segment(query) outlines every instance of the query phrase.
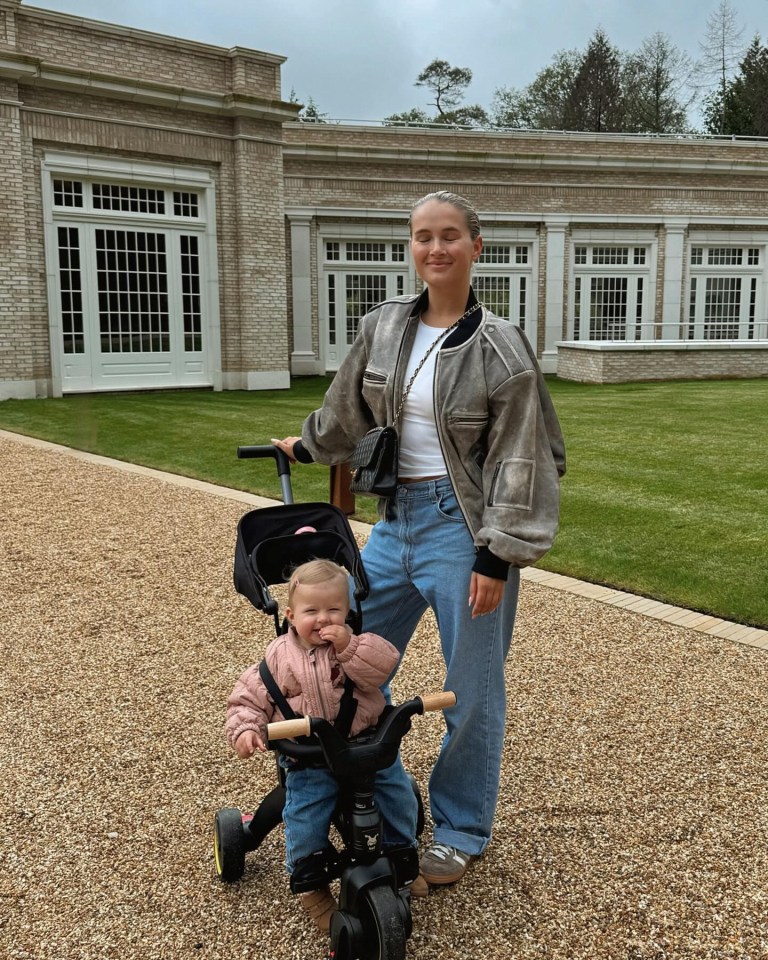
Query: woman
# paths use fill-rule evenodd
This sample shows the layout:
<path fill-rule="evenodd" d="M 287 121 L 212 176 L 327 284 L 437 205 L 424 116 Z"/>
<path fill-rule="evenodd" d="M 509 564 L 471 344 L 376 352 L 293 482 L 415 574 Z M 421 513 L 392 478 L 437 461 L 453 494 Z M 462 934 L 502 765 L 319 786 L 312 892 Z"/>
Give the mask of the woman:
<path fill-rule="evenodd" d="M 557 530 L 560 477 L 565 471 L 564 445 L 557 418 L 532 349 L 518 327 L 496 317 L 478 303 L 471 286 L 471 270 L 482 249 L 479 219 L 467 200 L 454 194 L 438 191 L 415 202 L 409 221 L 414 266 L 427 287 L 421 295 L 400 297 L 377 306 L 361 319 L 358 337 L 329 388 L 322 407 L 306 419 L 300 436 L 274 442 L 293 460 L 331 464 L 349 460 L 356 443 L 372 426 L 392 424 L 405 388 L 418 368 L 397 425 L 401 441 L 396 497 L 379 502 L 380 522 L 375 525 L 362 554 L 372 592 L 363 607 L 365 629 L 387 637 L 402 654 L 428 605 L 435 613 L 447 672 L 445 687 L 456 692 L 457 705 L 446 713 L 447 731 L 428 786 L 434 839 L 419 863 L 423 877 L 431 884 L 455 883 L 489 843 L 498 792 L 505 720 L 504 664 L 514 625 L 521 568 L 536 561 L 550 548 Z"/>

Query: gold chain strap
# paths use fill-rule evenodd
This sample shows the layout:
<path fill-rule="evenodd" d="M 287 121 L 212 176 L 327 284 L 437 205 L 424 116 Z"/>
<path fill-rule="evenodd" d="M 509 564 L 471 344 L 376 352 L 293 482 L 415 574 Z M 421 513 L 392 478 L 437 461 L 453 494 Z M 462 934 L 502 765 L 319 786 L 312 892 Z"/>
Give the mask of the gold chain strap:
<path fill-rule="evenodd" d="M 413 384 L 420 371 L 437 344 L 461 322 L 477 309 L 483 306 L 481 303 L 477 302 L 471 307 L 458 319 L 449 327 L 444 330 L 432 343 L 424 356 L 417 366 L 406 387 L 403 393 L 395 416 L 393 422 L 393 426 L 397 426 L 405 402 Z"/>

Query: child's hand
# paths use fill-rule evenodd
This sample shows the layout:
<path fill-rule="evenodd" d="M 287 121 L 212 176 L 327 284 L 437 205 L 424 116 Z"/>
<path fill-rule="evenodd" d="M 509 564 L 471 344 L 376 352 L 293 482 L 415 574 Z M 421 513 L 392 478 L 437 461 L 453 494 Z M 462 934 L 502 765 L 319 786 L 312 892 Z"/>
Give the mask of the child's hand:
<path fill-rule="evenodd" d="M 319 632 L 321 639 L 332 644 L 337 653 L 341 653 L 348 645 L 352 634 L 351 628 L 345 624 L 333 624 L 322 628 Z"/>
<path fill-rule="evenodd" d="M 249 730 L 245 730 L 237 739 L 235 743 L 235 750 L 239 758 L 245 759 L 251 756 L 257 749 L 262 752 L 266 752 L 266 748 L 264 740 L 257 731 Z"/>

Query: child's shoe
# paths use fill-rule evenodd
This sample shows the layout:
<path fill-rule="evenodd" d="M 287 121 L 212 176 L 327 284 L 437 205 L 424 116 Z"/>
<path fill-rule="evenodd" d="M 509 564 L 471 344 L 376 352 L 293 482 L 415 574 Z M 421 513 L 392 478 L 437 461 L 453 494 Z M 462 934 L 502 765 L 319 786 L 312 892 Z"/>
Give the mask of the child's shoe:
<path fill-rule="evenodd" d="M 420 872 L 408 888 L 412 898 L 423 898 L 428 896 L 429 892 L 429 887 L 427 882 Z"/>
<path fill-rule="evenodd" d="M 300 899 L 305 910 L 321 932 L 328 933 L 332 915 L 338 908 L 337 902 L 331 893 L 329 887 L 326 886 L 320 889 L 300 894 Z"/>

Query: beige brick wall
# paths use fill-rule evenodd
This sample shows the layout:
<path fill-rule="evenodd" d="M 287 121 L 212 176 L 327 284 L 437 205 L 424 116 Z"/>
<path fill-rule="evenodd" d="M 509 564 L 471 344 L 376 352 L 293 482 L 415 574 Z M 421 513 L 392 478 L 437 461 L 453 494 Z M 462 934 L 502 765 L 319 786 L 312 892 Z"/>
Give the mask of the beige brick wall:
<path fill-rule="evenodd" d="M 576 348 L 560 345 L 558 349 L 558 378 L 589 383 L 612 383 L 671 380 L 740 378 L 768 378 L 768 349 L 755 348 L 689 349 L 660 349 L 646 350 L 634 349 L 605 351 Z"/>
<path fill-rule="evenodd" d="M 16 15 L 17 45 L 26 55 L 60 67 L 90 73 L 163 83 L 199 91 L 219 91 L 230 87 L 243 94 L 280 99 L 280 63 L 282 58 L 237 48 L 227 51 L 208 45 L 147 32 L 21 6 Z"/>
<path fill-rule="evenodd" d="M 222 369 L 226 372 L 286 372 L 288 368 L 288 333 L 284 225 L 284 183 L 281 148 L 283 115 L 293 112 L 280 102 L 280 56 L 237 48 L 228 50 L 27 7 L 9 0 L 0 0 L 0 47 L 18 60 L 23 81 L 0 79 L 0 159 L 3 171 L 0 192 L 0 382 L 41 382 L 50 389 L 51 366 L 40 162 L 50 150 L 209 169 L 215 184 L 221 331 Z M 233 95 L 243 98 L 233 115 L 172 105 L 174 95 L 202 90 L 223 102 Z M 77 80 L 102 75 L 127 89 L 108 94 Z M 39 84 L 24 71 L 39 68 L 74 81 Z M 140 94 L 130 96 L 133 83 Z"/>
<path fill-rule="evenodd" d="M 28 334 L 31 309 L 28 280 L 30 267 L 27 243 L 23 170 L 24 162 L 20 109 L 12 102 L 19 98 L 15 84 L 3 81 L 0 85 L 0 95 L 5 102 L 0 103 L 0 168 L 3 172 L 0 182 L 0 251 L 0 374 L 0 378 L 12 380 L 33 380 L 35 376 L 34 348 Z"/>

